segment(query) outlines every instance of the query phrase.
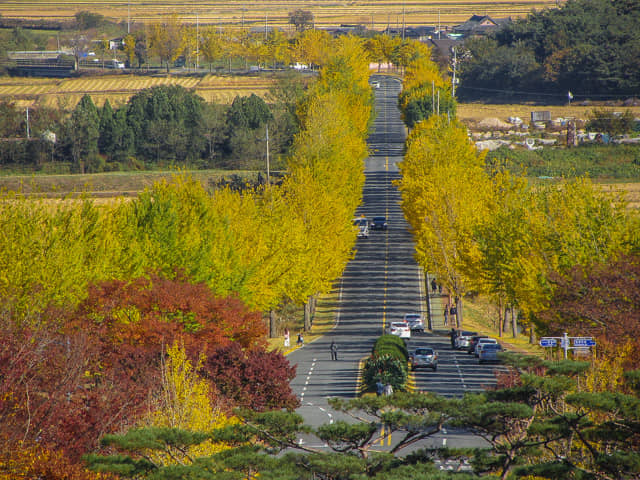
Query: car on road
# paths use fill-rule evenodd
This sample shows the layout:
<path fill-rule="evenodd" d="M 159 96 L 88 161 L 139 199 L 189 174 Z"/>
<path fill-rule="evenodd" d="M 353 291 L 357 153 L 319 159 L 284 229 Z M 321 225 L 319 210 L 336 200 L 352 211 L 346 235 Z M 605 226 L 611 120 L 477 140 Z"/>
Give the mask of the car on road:
<path fill-rule="evenodd" d="M 480 347 L 486 344 L 496 344 L 498 343 L 496 339 L 491 338 L 487 337 L 479 338 L 475 345 L 473 351 L 475 357 L 478 357 L 478 352 Z"/>
<path fill-rule="evenodd" d="M 388 225 L 386 217 L 382 216 L 377 216 L 372 218 L 372 220 L 370 224 L 370 229 L 373 230 L 386 230 L 388 229 Z"/>
<path fill-rule="evenodd" d="M 470 353 L 475 353 L 475 349 L 480 339 L 484 339 L 489 338 L 488 335 L 474 335 L 471 339 L 467 348 L 466 349 L 467 353 L 472 354 Z"/>
<path fill-rule="evenodd" d="M 498 362 L 499 360 L 498 353 L 502 352 L 503 350 L 502 346 L 497 343 L 485 343 L 479 344 L 478 351 L 478 360 L 480 364 L 487 362 Z"/>
<path fill-rule="evenodd" d="M 353 225 L 359 229 L 357 234 L 358 238 L 368 238 L 369 230 L 369 223 L 366 217 L 360 217 L 353 219 Z"/>
<path fill-rule="evenodd" d="M 438 355 L 433 348 L 427 347 L 417 347 L 410 355 L 410 365 L 412 370 L 419 368 L 430 368 L 434 371 L 438 370 L 437 369 L 438 363 Z"/>
<path fill-rule="evenodd" d="M 396 335 L 402 338 L 410 338 L 411 332 L 408 323 L 404 322 L 391 322 L 387 328 L 387 333 L 392 335 Z"/>
<path fill-rule="evenodd" d="M 458 332 L 458 334 L 455 339 L 455 348 L 459 350 L 465 350 L 469 347 L 472 337 L 478 335 L 478 332 L 462 330 Z"/>
<path fill-rule="evenodd" d="M 408 313 L 404 315 L 404 321 L 408 324 L 410 329 L 412 332 L 416 331 L 424 334 L 424 325 L 422 315 L 418 313 Z"/>

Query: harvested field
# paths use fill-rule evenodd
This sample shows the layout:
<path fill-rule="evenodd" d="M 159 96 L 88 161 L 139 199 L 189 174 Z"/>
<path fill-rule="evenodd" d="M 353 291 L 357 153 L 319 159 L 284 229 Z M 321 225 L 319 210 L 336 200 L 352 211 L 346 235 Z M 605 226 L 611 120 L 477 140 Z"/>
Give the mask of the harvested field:
<path fill-rule="evenodd" d="M 36 19 L 41 18 L 68 20 L 81 10 L 99 13 L 112 20 L 126 22 L 128 17 L 132 23 L 150 23 L 172 14 L 177 14 L 183 22 L 196 24 L 196 14 L 201 25 L 229 25 L 262 26 L 267 22 L 272 25 L 288 26 L 288 13 L 299 8 L 313 12 L 315 27 L 327 27 L 345 24 L 363 24 L 371 28 L 380 30 L 389 25 L 458 25 L 474 14 L 488 15 L 497 18 L 526 16 L 532 9 L 555 8 L 557 1 L 543 0 L 498 1 L 474 0 L 462 2 L 452 0 L 366 1 L 337 1 L 319 0 L 312 2 L 297 0 L 247 3 L 239 0 L 217 1 L 200 0 L 186 3 L 162 0 L 115 0 L 107 3 L 95 0 L 52 2 L 48 0 L 3 0 L 0 12 L 3 17 Z"/>
<path fill-rule="evenodd" d="M 628 209 L 640 209 L 640 183 L 601 183 L 599 184 L 604 191 L 612 193 L 615 195 L 623 195 L 628 204 Z"/>
<path fill-rule="evenodd" d="M 273 78 L 267 75 L 255 76 L 225 76 L 207 75 L 203 77 L 168 75 L 142 76 L 135 75 L 103 75 L 70 79 L 34 79 L 30 77 L 0 77 L 0 100 L 10 100 L 22 107 L 40 105 L 54 107 L 61 105 L 67 108 L 73 108 L 84 94 L 90 94 L 97 106 L 102 106 L 107 98 L 113 106 L 126 103 L 131 96 L 143 89 L 161 85 L 180 85 L 195 92 L 209 102 L 224 103 L 231 103 L 236 96 L 247 96 L 253 93 L 264 98 L 268 98 L 269 89 L 273 83 Z"/>
<path fill-rule="evenodd" d="M 515 116 L 520 117 L 524 122 L 528 123 L 531 118 L 531 112 L 546 111 L 550 111 L 552 119 L 559 118 L 565 118 L 588 119 L 594 108 L 604 108 L 622 112 L 628 109 L 637 117 L 640 117 L 640 106 L 635 106 L 627 107 L 623 106 L 589 105 L 585 106 L 576 104 L 572 105 L 558 106 L 546 106 L 519 104 L 497 104 L 462 103 L 457 106 L 457 117 L 462 121 L 468 124 L 473 123 L 478 123 L 487 118 L 495 118 L 505 121 L 510 117 Z"/>

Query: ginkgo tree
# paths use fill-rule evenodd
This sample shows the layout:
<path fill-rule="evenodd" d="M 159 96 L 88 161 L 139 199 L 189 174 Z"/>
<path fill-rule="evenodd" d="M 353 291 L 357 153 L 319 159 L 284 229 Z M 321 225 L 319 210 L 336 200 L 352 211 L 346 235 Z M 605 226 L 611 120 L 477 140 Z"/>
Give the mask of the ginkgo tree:
<path fill-rule="evenodd" d="M 399 166 L 402 177 L 398 182 L 402 197 L 402 208 L 414 234 L 417 261 L 428 271 L 432 272 L 453 296 L 458 305 L 458 322 L 462 321 L 462 298 L 469 292 L 479 288 L 472 273 L 478 269 L 477 265 L 481 260 L 481 254 L 473 230 L 488 214 L 488 200 L 491 194 L 490 180 L 483 169 L 483 157 L 468 140 L 465 128 L 454 120 L 449 120 L 444 116 L 434 116 L 417 124 L 407 140 L 406 154 Z"/>

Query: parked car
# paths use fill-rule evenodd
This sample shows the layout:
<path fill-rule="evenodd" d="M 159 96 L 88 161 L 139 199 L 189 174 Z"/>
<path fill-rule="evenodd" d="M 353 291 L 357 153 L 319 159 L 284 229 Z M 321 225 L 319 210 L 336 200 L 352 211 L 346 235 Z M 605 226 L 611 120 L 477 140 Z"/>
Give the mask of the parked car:
<path fill-rule="evenodd" d="M 372 218 L 372 220 L 370 224 L 370 228 L 373 230 L 387 230 L 388 226 L 387 220 L 386 217 L 382 216 L 377 216 Z"/>
<path fill-rule="evenodd" d="M 478 352 L 480 347 L 487 344 L 496 344 L 498 343 L 496 339 L 490 338 L 480 338 L 476 344 L 474 348 L 474 356 L 478 358 Z"/>
<path fill-rule="evenodd" d="M 353 220 L 353 225 L 357 227 L 358 227 L 358 232 L 357 234 L 358 238 L 368 238 L 369 230 L 369 224 L 366 218 L 367 217 L 358 217 Z"/>
<path fill-rule="evenodd" d="M 417 313 L 407 313 L 404 317 L 404 321 L 408 324 L 411 331 L 417 331 L 424 334 L 424 325 L 423 320 L 421 314 Z"/>
<path fill-rule="evenodd" d="M 504 351 L 501 345 L 497 343 L 484 343 L 479 345 L 478 352 L 478 360 L 480 364 L 487 362 L 495 362 L 499 361 L 498 353 Z"/>
<path fill-rule="evenodd" d="M 473 353 L 475 352 L 475 348 L 478 343 L 479 340 L 483 338 L 490 338 L 486 335 L 474 335 L 471 339 L 467 348 L 467 353 Z"/>
<path fill-rule="evenodd" d="M 477 332 L 461 330 L 455 340 L 456 349 L 463 350 L 468 348 L 472 337 L 479 334 Z"/>
<path fill-rule="evenodd" d="M 410 361 L 411 369 L 414 370 L 418 368 L 430 368 L 434 371 L 438 370 L 437 369 L 438 361 L 438 356 L 436 352 L 431 348 L 427 347 L 417 347 L 410 355 Z"/>
<path fill-rule="evenodd" d="M 411 332 L 408 323 L 404 322 L 391 322 L 387 328 L 387 333 L 392 335 L 396 335 L 402 338 L 410 338 Z"/>

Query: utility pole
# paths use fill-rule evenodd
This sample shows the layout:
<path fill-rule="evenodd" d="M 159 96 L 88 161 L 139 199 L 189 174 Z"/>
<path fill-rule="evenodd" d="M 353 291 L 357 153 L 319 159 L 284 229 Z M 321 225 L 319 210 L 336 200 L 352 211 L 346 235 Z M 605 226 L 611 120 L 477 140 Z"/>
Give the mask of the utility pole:
<path fill-rule="evenodd" d="M 402 28 L 402 39 L 404 42 L 405 38 L 405 7 L 403 3 L 403 10 L 402 17 L 403 15 Z"/>
<path fill-rule="evenodd" d="M 268 121 L 266 124 L 266 162 L 267 184 L 267 188 L 271 187 L 270 186 L 270 168 L 269 147 L 269 136 Z"/>
<path fill-rule="evenodd" d="M 128 5 L 127 26 L 127 32 L 129 35 L 130 31 L 130 1 L 129 0 Z"/>
<path fill-rule="evenodd" d="M 199 34 L 199 16 L 197 12 L 196 15 L 196 71 L 198 70 L 199 66 L 199 39 L 200 41 Z"/>
<path fill-rule="evenodd" d="M 452 97 L 455 98 L 456 79 L 456 75 L 457 55 L 457 51 L 454 45 L 452 48 L 454 54 L 453 65 L 452 89 Z"/>
<path fill-rule="evenodd" d="M 30 134 L 29 115 L 29 107 L 26 107 L 26 127 L 27 139 L 30 139 Z"/>

